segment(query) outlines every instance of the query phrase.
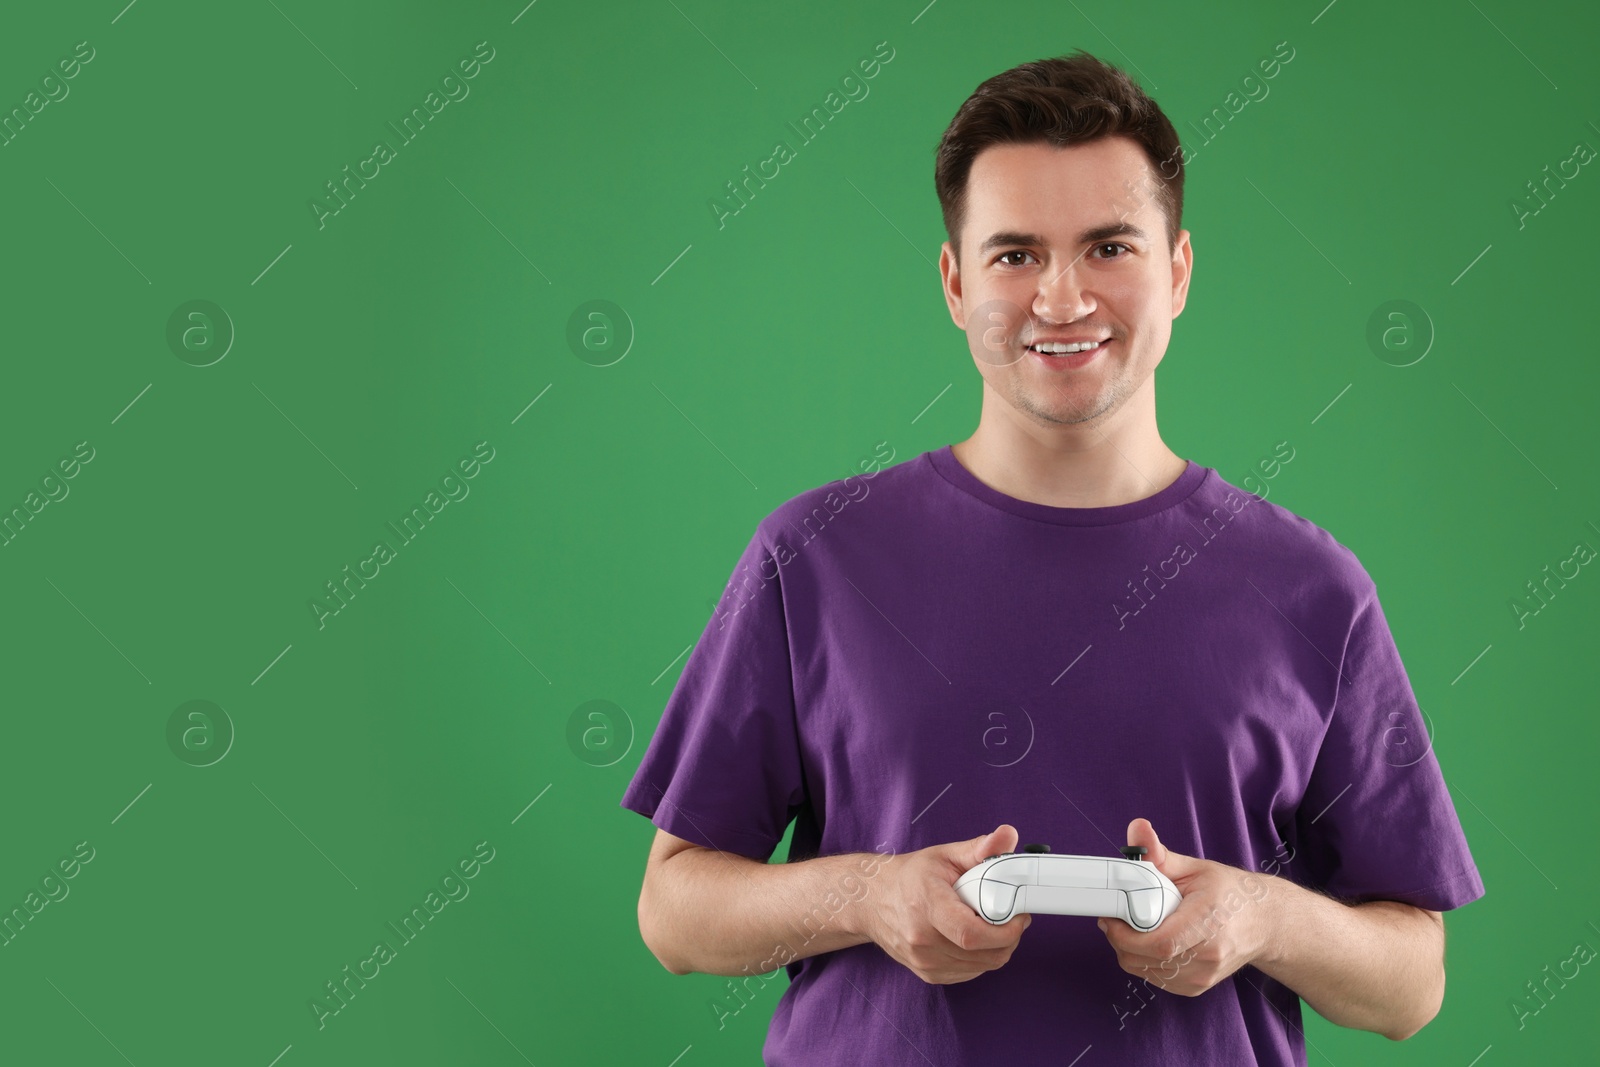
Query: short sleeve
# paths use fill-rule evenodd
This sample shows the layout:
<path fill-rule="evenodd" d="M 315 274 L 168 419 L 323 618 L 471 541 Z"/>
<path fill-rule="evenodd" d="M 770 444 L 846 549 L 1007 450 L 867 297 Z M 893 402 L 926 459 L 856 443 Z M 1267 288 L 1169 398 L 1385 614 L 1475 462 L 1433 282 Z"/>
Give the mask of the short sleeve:
<path fill-rule="evenodd" d="M 765 549 L 760 526 L 739 559 L 726 588 L 665 705 L 657 728 L 620 805 L 648 817 L 659 829 L 697 844 L 765 861 L 807 799 L 802 772 L 784 602 L 776 559 Z"/>
<path fill-rule="evenodd" d="M 1483 883 L 1467 844 L 1423 718 L 1375 591 L 1354 616 L 1345 646 L 1333 712 L 1296 817 L 1299 858 L 1284 865 L 1285 875 L 1349 903 L 1389 899 L 1434 911 L 1451 910 L 1484 896 Z"/>

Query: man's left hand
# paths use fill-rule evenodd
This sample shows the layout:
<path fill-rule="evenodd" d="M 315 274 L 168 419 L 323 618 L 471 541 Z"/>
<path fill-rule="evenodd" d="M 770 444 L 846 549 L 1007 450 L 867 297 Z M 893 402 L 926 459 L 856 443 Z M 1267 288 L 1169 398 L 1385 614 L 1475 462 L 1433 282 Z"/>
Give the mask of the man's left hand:
<path fill-rule="evenodd" d="M 1183 897 L 1179 907 L 1154 930 L 1143 934 L 1119 918 L 1100 919 L 1099 925 L 1117 954 L 1122 969 L 1170 992 L 1196 997 L 1268 951 L 1275 938 L 1276 895 L 1271 890 L 1275 878 L 1212 861 L 1176 853 L 1163 846 L 1148 819 L 1133 819 L 1127 830 L 1128 844 L 1148 848 L 1145 859 L 1171 880 Z"/>

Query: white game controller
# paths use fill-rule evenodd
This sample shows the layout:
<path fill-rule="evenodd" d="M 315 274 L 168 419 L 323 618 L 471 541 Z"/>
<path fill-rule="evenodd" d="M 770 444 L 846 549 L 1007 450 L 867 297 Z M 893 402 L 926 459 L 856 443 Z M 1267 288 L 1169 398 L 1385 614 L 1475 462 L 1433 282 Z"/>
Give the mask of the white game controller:
<path fill-rule="evenodd" d="M 1123 846 L 1123 859 L 1050 854 L 1047 845 L 1026 845 L 1022 852 L 1006 853 L 987 858 L 960 876 L 953 887 L 961 900 L 991 924 L 1000 925 L 1023 913 L 1120 918 L 1140 932 L 1150 932 L 1177 909 L 1182 897 L 1172 882 L 1142 857 L 1148 851 L 1142 846 Z"/>

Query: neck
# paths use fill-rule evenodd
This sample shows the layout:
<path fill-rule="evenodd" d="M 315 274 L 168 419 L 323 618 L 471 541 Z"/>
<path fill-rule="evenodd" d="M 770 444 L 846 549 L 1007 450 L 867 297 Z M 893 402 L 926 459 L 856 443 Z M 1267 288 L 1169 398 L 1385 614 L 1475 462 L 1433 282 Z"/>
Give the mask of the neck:
<path fill-rule="evenodd" d="M 1172 484 L 1184 471 L 1188 462 L 1171 451 L 1162 440 L 1156 427 L 1153 390 L 1146 387 L 1119 408 L 1108 423 L 1063 424 L 1043 422 L 1024 415 L 985 385 L 979 426 L 970 438 L 952 446 L 952 454 L 975 478 L 1012 498 L 1051 506 L 1083 508 L 1115 506 L 1147 498 Z"/>

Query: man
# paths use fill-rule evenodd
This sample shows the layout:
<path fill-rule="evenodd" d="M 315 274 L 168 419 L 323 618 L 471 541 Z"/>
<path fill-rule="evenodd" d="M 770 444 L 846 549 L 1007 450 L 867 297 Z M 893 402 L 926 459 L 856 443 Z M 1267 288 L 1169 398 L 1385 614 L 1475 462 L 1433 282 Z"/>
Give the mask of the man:
<path fill-rule="evenodd" d="M 960 109 L 938 148 L 936 179 L 949 237 L 939 260 L 946 299 L 983 379 L 981 421 L 969 440 L 798 495 L 762 519 L 675 689 L 622 805 L 657 825 L 638 907 L 642 938 L 669 971 L 736 976 L 735 995 L 749 999 L 781 964 L 789 977 L 763 1047 L 767 1064 L 1102 1064 L 1305 1064 L 1300 999 L 1332 1022 L 1404 1040 L 1437 1014 L 1444 991 L 1442 914 L 1484 893 L 1372 581 L 1354 555 L 1319 527 L 1171 452 L 1156 430 L 1155 373 L 1187 295 L 1193 253 L 1182 219 L 1182 154 L 1170 123 L 1127 75 L 1081 53 L 1023 65 L 985 82 Z M 1178 910 L 1148 934 L 1115 919 L 1023 915 L 992 927 L 958 899 L 952 883 L 984 857 L 1019 849 L 1019 831 L 1061 853 L 1115 856 L 1121 844 L 1140 845 L 1183 895 Z M 765 863 L 794 819 L 789 863 Z M 721 1024 L 743 1004 L 733 996 L 711 1008 Z"/>

